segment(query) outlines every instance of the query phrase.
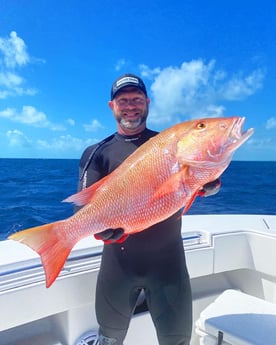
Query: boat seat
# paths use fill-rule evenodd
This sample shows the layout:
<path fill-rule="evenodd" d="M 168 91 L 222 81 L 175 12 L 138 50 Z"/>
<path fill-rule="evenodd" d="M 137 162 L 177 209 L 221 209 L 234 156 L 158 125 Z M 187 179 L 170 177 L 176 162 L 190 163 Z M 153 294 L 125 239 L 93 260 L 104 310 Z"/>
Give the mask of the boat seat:
<path fill-rule="evenodd" d="M 200 338 L 200 345 L 224 345 L 228 344 L 235 345 L 276 345 L 276 304 L 268 302 L 236 290 L 229 289 L 224 291 L 218 298 L 201 312 L 200 317 L 197 321 L 195 330 Z"/>

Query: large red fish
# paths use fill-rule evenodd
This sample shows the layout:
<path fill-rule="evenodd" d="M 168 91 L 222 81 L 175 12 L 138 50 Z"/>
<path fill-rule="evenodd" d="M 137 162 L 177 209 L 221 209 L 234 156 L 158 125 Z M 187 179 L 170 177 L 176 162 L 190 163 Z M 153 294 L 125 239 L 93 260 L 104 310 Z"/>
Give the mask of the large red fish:
<path fill-rule="evenodd" d="M 109 228 L 123 228 L 126 234 L 132 234 L 143 230 L 167 218 L 185 206 L 185 210 L 190 206 L 203 185 L 218 178 L 230 163 L 233 152 L 253 134 L 253 128 L 242 133 L 244 118 L 236 117 L 229 118 L 208 118 L 183 122 L 163 131 L 140 147 L 115 170 L 110 174 L 88 188 L 68 198 L 64 201 L 86 206 L 68 219 L 21 231 L 10 236 L 10 239 L 19 241 L 27 245 L 37 252 L 41 257 L 46 276 L 46 286 L 49 287 L 56 279 L 74 245 L 82 238 L 102 231 Z"/>

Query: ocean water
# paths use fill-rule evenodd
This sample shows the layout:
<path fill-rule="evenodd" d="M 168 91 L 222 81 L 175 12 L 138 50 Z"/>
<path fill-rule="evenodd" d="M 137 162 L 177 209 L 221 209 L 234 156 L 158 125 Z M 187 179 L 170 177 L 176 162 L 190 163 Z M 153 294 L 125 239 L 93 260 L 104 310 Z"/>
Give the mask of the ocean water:
<path fill-rule="evenodd" d="M 78 160 L 38 159 L 0 159 L 0 240 L 6 239 L 8 235 L 23 229 L 66 218 L 72 214 L 73 210 L 72 205 L 60 202 L 67 197 L 76 192 L 78 177 Z M 218 194 L 207 198 L 197 198 L 187 214 L 276 214 L 276 162 L 247 162 L 233 161 L 221 177 L 222 187 Z M 134 182 L 134 192 L 136 187 Z"/>

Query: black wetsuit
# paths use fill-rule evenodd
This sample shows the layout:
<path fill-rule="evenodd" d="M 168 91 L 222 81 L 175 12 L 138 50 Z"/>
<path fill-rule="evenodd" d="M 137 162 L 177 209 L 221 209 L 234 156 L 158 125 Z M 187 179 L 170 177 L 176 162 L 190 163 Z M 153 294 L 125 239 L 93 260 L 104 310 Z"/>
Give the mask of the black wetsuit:
<path fill-rule="evenodd" d="M 141 289 L 144 289 L 147 305 L 156 329 L 160 345 L 189 345 L 192 325 L 192 302 L 189 276 L 187 271 L 181 233 L 181 218 L 179 212 L 165 221 L 161 222 L 142 232 L 131 235 L 121 244 L 116 243 L 104 245 L 101 266 L 97 281 L 96 300 L 96 313 L 98 322 L 100 326 L 100 334 L 117 340 L 116 344 L 121 345 L 126 335 L 130 320 L 136 305 Z M 116 133 L 99 144 L 89 147 L 84 151 L 80 163 L 80 182 L 79 189 L 86 188 L 115 169 L 120 164 L 138 147 L 158 133 L 147 129 L 139 135 L 132 137 L 125 137 Z M 133 181 L 133 194 L 139 187 L 139 181 Z"/>

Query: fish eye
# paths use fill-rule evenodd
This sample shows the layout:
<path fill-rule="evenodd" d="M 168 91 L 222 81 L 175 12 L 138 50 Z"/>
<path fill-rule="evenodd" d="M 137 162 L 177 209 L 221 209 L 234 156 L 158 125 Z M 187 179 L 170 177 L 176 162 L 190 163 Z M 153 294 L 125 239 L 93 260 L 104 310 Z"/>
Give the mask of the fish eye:
<path fill-rule="evenodd" d="M 196 127 L 198 130 L 202 130 L 206 128 L 206 123 L 202 122 L 198 122 L 196 126 Z"/>

